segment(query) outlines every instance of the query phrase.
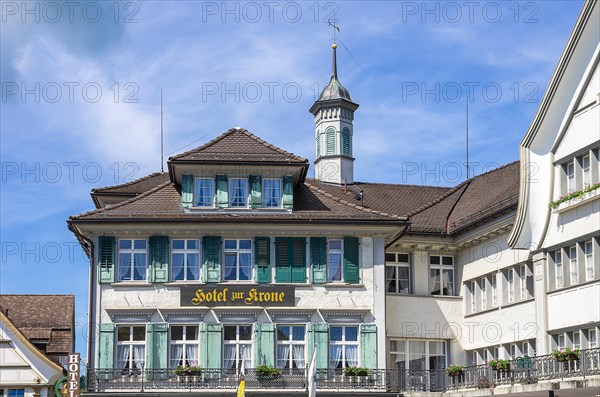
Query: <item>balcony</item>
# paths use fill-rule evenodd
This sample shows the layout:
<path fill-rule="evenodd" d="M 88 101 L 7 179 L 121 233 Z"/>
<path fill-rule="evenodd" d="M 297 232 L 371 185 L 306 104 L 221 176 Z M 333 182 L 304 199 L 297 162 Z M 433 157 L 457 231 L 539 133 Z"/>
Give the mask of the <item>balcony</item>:
<path fill-rule="evenodd" d="M 530 390 L 551 390 L 543 386 L 553 381 L 574 381 L 574 388 L 582 388 L 586 380 L 593 381 L 592 387 L 597 388 L 600 384 L 600 348 L 581 351 L 579 359 L 561 362 L 550 355 L 531 357 L 522 357 L 511 361 L 508 370 L 497 371 L 486 365 L 469 366 L 460 374 L 453 376 L 448 375 L 445 370 L 379 369 L 372 369 L 364 376 L 347 376 L 342 369 L 319 369 L 316 375 L 317 389 L 323 392 L 379 392 L 414 394 L 430 392 L 451 394 L 458 391 L 462 392 L 507 386 L 520 386 L 519 390 L 526 391 L 528 385 Z M 158 392 L 181 391 L 224 391 L 237 388 L 239 381 L 239 376 L 235 369 L 203 369 L 196 373 L 187 375 L 177 374 L 171 369 L 88 369 L 88 393 Z M 282 376 L 264 377 L 258 375 L 255 369 L 247 369 L 245 376 L 247 390 L 279 391 L 284 390 L 302 392 L 308 388 L 308 369 L 283 370 Z"/>

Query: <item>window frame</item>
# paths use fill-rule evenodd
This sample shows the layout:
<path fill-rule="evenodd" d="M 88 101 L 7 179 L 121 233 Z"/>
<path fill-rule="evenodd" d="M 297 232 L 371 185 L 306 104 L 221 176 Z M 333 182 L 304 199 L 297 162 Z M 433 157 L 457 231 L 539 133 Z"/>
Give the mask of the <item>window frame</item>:
<path fill-rule="evenodd" d="M 386 269 L 389 267 L 394 269 L 394 277 L 389 279 L 386 271 L 386 293 L 390 293 L 401 294 L 405 295 L 412 294 L 412 281 L 411 256 L 409 253 L 397 252 L 386 252 Z M 406 269 L 408 273 L 408 278 L 406 279 L 398 277 L 400 274 L 399 269 Z M 401 289 L 400 280 L 405 280 L 408 284 L 408 288 Z M 393 281 L 395 285 L 395 291 L 390 291 L 389 288 L 390 284 L 388 282 Z M 407 255 L 407 263 L 400 260 L 400 255 Z M 390 261 L 387 258 L 388 255 L 393 255 L 394 259 Z M 402 291 L 406 290 L 406 292 Z"/>
<path fill-rule="evenodd" d="M 263 208 L 282 208 L 283 187 L 283 183 L 281 178 L 263 178 L 261 183 L 262 187 L 261 199 Z M 279 186 L 278 189 L 279 193 L 276 199 L 277 201 L 277 205 L 268 205 L 267 200 L 273 200 L 274 196 L 267 196 L 266 191 L 273 191 L 271 192 L 277 191 L 277 189 L 267 188 L 266 183 L 268 182 L 279 182 Z"/>
<path fill-rule="evenodd" d="M 492 308 L 498 307 L 497 284 L 497 279 L 498 275 L 499 274 L 495 273 L 491 275 L 490 282 L 491 298 L 492 300 L 491 305 L 492 303 Z"/>
<path fill-rule="evenodd" d="M 575 163 L 574 159 L 572 159 L 564 165 L 565 174 L 566 190 L 566 194 L 568 194 L 572 193 L 577 190 L 576 189 L 575 168 Z"/>
<path fill-rule="evenodd" d="M 171 258 L 170 267 L 170 280 L 175 282 L 180 281 L 201 281 L 202 265 L 202 252 L 201 239 L 185 238 L 177 238 L 175 239 L 171 239 L 170 244 L 170 260 Z M 197 269 L 198 275 L 198 279 L 188 279 L 188 267 L 189 269 L 188 255 L 194 255 L 194 254 L 198 255 L 198 264 Z M 175 260 L 173 256 L 176 254 L 182 254 L 184 259 L 183 270 L 183 279 L 175 279 L 173 272 Z M 198 249 L 188 248 L 188 241 L 196 241 Z M 184 241 L 184 248 L 174 248 L 175 241 Z"/>
<path fill-rule="evenodd" d="M 234 282 L 238 281 L 245 282 L 252 281 L 254 277 L 253 275 L 254 271 L 253 261 L 254 259 L 253 251 L 254 247 L 253 239 L 249 238 L 223 238 L 223 244 L 222 248 L 223 258 L 223 282 Z M 241 254 L 248 254 L 250 258 L 249 261 L 249 273 L 247 279 L 241 279 L 240 276 L 241 272 L 240 257 Z M 235 279 L 227 279 L 226 270 L 228 267 L 226 261 L 227 256 L 230 256 L 235 253 L 235 275 L 236 275 Z M 251 244 L 249 248 L 240 248 L 240 241 L 247 241 Z M 226 248 L 227 241 L 236 241 L 236 248 Z"/>
<path fill-rule="evenodd" d="M 344 238 L 327 238 L 327 281 L 330 283 L 344 283 Z M 333 267 L 331 257 L 334 255 L 340 255 L 339 272 L 339 278 L 335 279 L 333 277 L 332 271 Z M 341 248 L 331 248 L 332 242 L 339 242 Z"/>
<path fill-rule="evenodd" d="M 584 265 L 586 274 L 585 276 L 586 281 L 590 281 L 594 280 L 596 275 L 594 259 L 594 243 L 593 238 L 589 240 L 585 240 L 582 244 L 583 248 L 584 261 Z M 587 251 L 589 246 L 589 252 Z"/>
<path fill-rule="evenodd" d="M 230 208 L 248 208 L 248 198 L 249 194 L 248 185 L 248 178 L 238 177 L 232 177 L 228 179 L 228 204 Z M 241 186 L 232 186 L 233 181 L 243 181 L 243 194 L 239 195 L 234 195 L 233 191 L 241 190 Z M 237 202 L 243 199 L 243 205 Z"/>
<path fill-rule="evenodd" d="M 396 348 L 395 350 L 390 342 L 389 357 L 392 366 L 398 362 L 403 362 L 405 370 L 410 370 L 411 357 L 421 352 L 411 353 L 411 343 L 423 343 L 423 358 L 425 366 L 422 370 L 435 370 L 435 368 L 431 368 L 430 359 L 437 356 L 432 355 L 431 343 L 442 343 L 443 355 L 444 359 L 443 366 L 445 368 L 449 360 L 448 341 L 435 339 L 423 339 L 401 338 L 394 338 L 389 341 L 395 343 Z M 478 362 L 479 354 L 477 351 L 472 351 L 472 359 Z M 404 361 L 393 360 L 396 355 L 404 358 Z M 398 342 L 403 343 L 404 348 L 398 348 Z"/>
<path fill-rule="evenodd" d="M 488 278 L 484 277 L 480 279 L 479 288 L 480 299 L 479 300 L 481 305 L 480 310 L 487 310 L 487 289 L 486 282 L 487 284 L 487 279 Z"/>
<path fill-rule="evenodd" d="M 146 324 L 117 324 L 116 328 L 115 349 L 116 353 L 114 359 L 118 370 L 141 370 L 135 366 L 135 360 L 133 356 L 133 346 L 144 346 L 144 352 L 142 362 L 142 369 L 145 365 L 147 357 L 146 335 L 147 329 Z M 126 346 L 129 351 L 126 361 L 126 365 L 122 367 L 118 366 L 120 361 L 118 353 L 119 349 L 119 346 Z M 122 328 L 129 328 L 129 340 L 123 341 L 119 341 L 119 330 Z M 134 328 L 143 328 L 144 340 L 134 340 Z"/>
<path fill-rule="evenodd" d="M 564 270 L 563 263 L 562 258 L 563 260 L 563 254 L 561 249 L 557 249 L 559 250 L 554 251 L 553 260 L 554 264 L 555 282 L 555 289 L 559 289 L 564 287 Z"/>
<path fill-rule="evenodd" d="M 437 254 L 429 254 L 429 287 L 430 295 L 439 296 L 456 296 L 455 273 L 455 267 L 454 256 L 449 255 Z M 449 271 L 451 275 L 450 286 L 451 284 L 451 291 L 448 293 L 443 293 L 445 288 L 442 287 L 442 277 L 446 271 Z M 433 289 L 434 287 L 434 281 L 432 278 L 432 271 L 436 271 L 439 282 L 439 293 L 435 294 Z M 443 258 L 451 258 L 452 261 L 452 265 L 443 264 L 444 261 Z M 439 258 L 439 263 L 437 264 L 432 263 L 432 258 Z"/>
<path fill-rule="evenodd" d="M 275 353 L 276 367 L 283 369 L 305 369 L 306 362 L 306 350 L 307 344 L 306 340 L 307 330 L 306 324 L 277 324 L 275 329 L 276 339 Z M 303 356 L 302 361 L 303 365 L 299 367 L 295 365 L 293 346 L 303 346 Z M 286 366 L 281 366 L 278 353 L 279 349 L 282 345 L 287 345 L 289 348 L 288 358 L 286 361 Z M 303 340 L 297 340 L 293 339 L 293 327 L 303 327 Z M 279 328 L 284 327 L 289 328 L 289 338 L 286 340 L 279 339 Z"/>
<path fill-rule="evenodd" d="M 506 277 L 507 285 L 507 303 L 513 303 L 516 301 L 514 279 L 515 279 L 514 274 L 515 270 L 514 268 L 511 268 L 507 269 Z"/>
<path fill-rule="evenodd" d="M 329 327 L 328 340 L 328 348 L 329 368 L 339 368 L 343 369 L 347 368 L 347 360 L 348 362 L 346 351 L 348 347 L 356 346 L 356 351 L 357 355 L 356 360 L 356 366 L 360 366 L 361 362 L 360 339 L 360 331 L 358 325 L 340 325 L 336 324 Z M 342 346 L 342 353 L 340 359 L 340 366 L 332 366 L 331 350 L 332 346 Z M 333 328 L 341 328 L 342 330 L 341 341 L 336 341 L 332 340 L 331 335 Z M 356 329 L 356 341 L 346 340 L 346 331 L 348 328 L 352 328 Z"/>
<path fill-rule="evenodd" d="M 198 208 L 215 208 L 215 187 L 216 183 L 214 178 L 204 177 L 194 177 L 194 188 L 193 207 Z M 210 196 L 200 196 L 199 193 L 200 193 L 198 183 L 200 181 L 210 181 Z M 202 205 L 199 205 L 199 197 L 210 197 L 210 205 L 206 204 Z"/>
<path fill-rule="evenodd" d="M 253 356 L 254 334 L 254 328 L 253 324 L 223 324 L 223 331 L 222 343 L 223 353 L 223 367 L 226 370 L 234 370 L 237 374 L 237 371 L 240 367 L 242 357 L 240 355 L 242 352 L 241 347 L 244 346 L 244 349 L 249 348 L 249 353 L 245 365 L 246 368 L 252 368 Z M 225 363 L 225 345 L 234 345 L 236 350 L 236 355 L 232 368 L 226 368 Z M 236 327 L 236 340 L 225 339 L 226 332 L 224 331 L 228 327 Z M 250 327 L 250 339 L 240 339 L 240 327 Z"/>
<path fill-rule="evenodd" d="M 149 245 L 148 239 L 144 238 L 117 238 L 117 267 L 118 273 L 117 278 L 119 282 L 142 282 L 147 281 L 148 277 Z M 135 279 L 135 254 L 144 254 L 145 259 L 145 263 L 143 267 L 144 271 L 144 277 L 140 279 Z M 123 267 L 121 263 L 121 254 L 129 254 L 130 258 L 130 262 L 128 266 L 131 273 L 131 279 L 125 279 L 122 278 L 121 270 Z M 121 241 L 131 241 L 131 248 L 121 248 Z M 144 241 L 145 248 L 135 248 L 135 241 Z"/>
<path fill-rule="evenodd" d="M 200 361 L 199 331 L 199 326 L 195 324 L 171 324 L 169 327 L 169 368 L 175 368 L 180 365 L 183 366 L 198 366 Z M 172 356 L 172 349 L 173 345 L 179 345 L 183 346 L 182 351 L 182 358 L 178 360 L 176 365 L 173 364 L 174 359 Z M 196 347 L 196 356 L 195 360 L 189 360 L 187 356 L 188 353 L 187 348 L 188 345 L 192 345 Z M 183 339 L 179 340 L 173 338 L 172 332 L 174 327 L 182 327 L 182 335 Z M 190 327 L 196 328 L 196 339 L 187 340 L 187 328 Z"/>
<path fill-rule="evenodd" d="M 570 285 L 574 285 L 579 284 L 579 273 L 577 249 L 577 244 L 566 247 L 568 255 L 569 265 L 569 279 Z"/>

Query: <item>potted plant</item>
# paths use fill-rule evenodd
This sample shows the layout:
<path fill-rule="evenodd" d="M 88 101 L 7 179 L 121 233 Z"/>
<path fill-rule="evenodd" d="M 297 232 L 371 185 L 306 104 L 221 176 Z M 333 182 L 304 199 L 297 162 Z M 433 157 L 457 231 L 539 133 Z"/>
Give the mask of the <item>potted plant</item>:
<path fill-rule="evenodd" d="M 556 350 L 551 353 L 551 354 L 555 359 L 556 361 L 563 362 L 569 362 L 579 360 L 580 356 L 580 351 L 577 349 L 572 349 L 567 347 L 565 350 Z"/>
<path fill-rule="evenodd" d="M 490 361 L 489 360 L 488 364 L 492 369 L 498 371 L 505 372 L 510 370 L 510 360 L 498 359 L 494 359 Z"/>
<path fill-rule="evenodd" d="M 180 365 L 176 367 L 174 372 L 179 376 L 195 376 L 200 375 L 201 371 L 201 367 L 197 366 L 182 366 Z"/>
<path fill-rule="evenodd" d="M 369 371 L 368 368 L 359 367 L 353 366 L 355 367 L 346 367 L 344 372 L 346 376 L 354 377 L 359 376 L 367 376 Z"/>
<path fill-rule="evenodd" d="M 445 370 L 445 371 L 449 376 L 454 377 L 460 376 L 464 374 L 466 367 L 461 365 L 449 365 Z"/>
<path fill-rule="evenodd" d="M 268 365 L 259 365 L 256 369 L 256 373 L 258 378 L 278 378 L 281 376 L 282 370 L 279 368 Z"/>

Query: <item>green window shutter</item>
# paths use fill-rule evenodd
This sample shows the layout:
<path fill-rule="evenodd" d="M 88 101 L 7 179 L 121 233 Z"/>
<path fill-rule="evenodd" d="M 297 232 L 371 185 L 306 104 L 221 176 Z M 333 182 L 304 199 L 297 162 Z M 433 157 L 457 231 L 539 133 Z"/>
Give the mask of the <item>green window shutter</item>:
<path fill-rule="evenodd" d="M 109 236 L 101 236 L 99 239 L 99 283 L 110 283 L 114 282 L 115 260 L 115 237 Z"/>
<path fill-rule="evenodd" d="M 347 156 L 351 156 L 351 146 L 350 131 L 348 128 L 344 128 L 342 132 L 342 154 Z"/>
<path fill-rule="evenodd" d="M 291 282 L 291 265 L 289 252 L 290 250 L 290 238 L 276 238 L 275 242 L 276 254 L 276 269 L 275 274 L 276 282 L 281 283 L 287 283 Z"/>
<path fill-rule="evenodd" d="M 294 238 L 290 240 L 292 245 L 291 256 L 292 270 L 291 279 L 292 283 L 306 283 L 306 238 Z"/>
<path fill-rule="evenodd" d="M 316 284 L 321 283 L 325 283 L 327 274 L 327 243 L 325 237 L 314 237 L 310 239 L 310 247 L 311 255 L 310 260 L 312 272 L 312 282 Z"/>
<path fill-rule="evenodd" d="M 228 207 L 228 183 L 226 175 L 216 175 L 216 206 L 219 208 L 224 208 Z"/>
<path fill-rule="evenodd" d="M 359 243 L 358 238 L 354 237 L 344 237 L 344 281 L 348 283 L 359 283 Z"/>
<path fill-rule="evenodd" d="M 262 365 L 266 365 L 275 366 L 275 328 L 273 323 L 256 323 L 254 327 L 255 331 L 255 366 Z"/>
<path fill-rule="evenodd" d="M 255 237 L 255 257 L 256 277 L 256 281 L 260 283 L 267 283 L 271 282 L 270 252 L 270 237 Z"/>
<path fill-rule="evenodd" d="M 321 156 L 320 155 L 321 150 L 320 145 L 321 137 L 319 132 L 317 132 L 316 145 L 316 156 L 317 158 Z"/>
<path fill-rule="evenodd" d="M 260 208 L 262 205 L 262 181 L 260 175 L 250 175 L 249 178 L 250 190 L 251 188 L 250 197 L 250 206 L 253 208 Z"/>
<path fill-rule="evenodd" d="M 97 368 L 114 368 L 114 353 L 115 325 L 112 323 L 100 323 L 99 326 L 98 349 L 98 355 Z"/>
<path fill-rule="evenodd" d="M 311 323 L 309 326 L 309 339 L 307 364 L 308 362 L 310 365 L 310 360 L 312 360 L 313 350 L 316 346 L 317 351 L 316 362 L 316 367 L 319 369 L 328 369 L 328 323 Z"/>
<path fill-rule="evenodd" d="M 205 236 L 203 239 L 203 253 L 204 263 L 203 270 L 205 273 L 204 281 L 209 283 L 212 282 L 221 282 L 221 236 Z"/>
<path fill-rule="evenodd" d="M 152 323 L 147 325 L 147 358 L 148 362 L 146 367 L 150 369 L 164 369 L 168 368 L 168 323 Z"/>
<path fill-rule="evenodd" d="M 222 368 L 221 356 L 222 338 L 222 323 L 200 323 L 201 342 L 200 359 L 201 367 L 206 368 Z"/>
<path fill-rule="evenodd" d="M 360 339 L 361 347 L 360 345 L 362 363 L 361 364 L 362 367 L 370 368 L 374 369 L 377 368 L 377 329 L 376 324 L 361 324 L 360 329 Z"/>
<path fill-rule="evenodd" d="M 168 282 L 168 265 L 169 243 L 169 238 L 166 236 L 151 236 L 149 239 L 149 258 L 150 256 L 149 265 L 149 282 Z"/>
<path fill-rule="evenodd" d="M 182 175 L 182 207 L 189 208 L 193 206 L 193 175 Z"/>
<path fill-rule="evenodd" d="M 283 179 L 283 207 L 287 209 L 292 209 L 293 207 L 293 192 L 294 188 L 293 183 L 293 177 L 291 176 L 284 176 Z"/>
<path fill-rule="evenodd" d="M 336 131 L 333 127 L 329 127 L 326 131 L 326 155 L 334 155 L 337 153 L 336 146 Z"/>

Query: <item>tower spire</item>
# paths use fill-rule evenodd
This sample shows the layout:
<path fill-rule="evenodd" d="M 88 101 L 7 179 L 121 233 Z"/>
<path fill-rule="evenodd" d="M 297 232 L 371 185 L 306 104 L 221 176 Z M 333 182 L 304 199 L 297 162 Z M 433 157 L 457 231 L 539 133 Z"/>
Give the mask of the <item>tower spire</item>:
<path fill-rule="evenodd" d="M 336 54 L 337 44 L 334 42 L 332 46 L 333 52 L 332 71 L 332 78 L 338 79 L 337 78 L 337 59 Z"/>

